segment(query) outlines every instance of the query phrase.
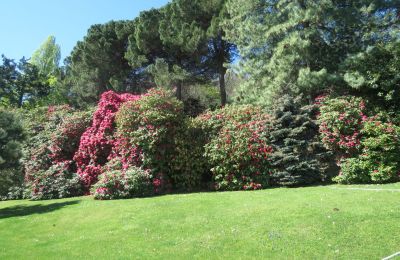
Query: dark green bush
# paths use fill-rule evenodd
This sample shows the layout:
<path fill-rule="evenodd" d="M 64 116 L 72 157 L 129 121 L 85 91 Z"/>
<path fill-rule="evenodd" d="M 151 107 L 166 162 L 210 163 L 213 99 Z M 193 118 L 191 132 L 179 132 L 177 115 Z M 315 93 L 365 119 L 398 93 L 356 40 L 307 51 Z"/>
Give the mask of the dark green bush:
<path fill-rule="evenodd" d="M 10 187 L 21 184 L 23 180 L 23 174 L 21 170 L 20 158 L 22 157 L 22 143 L 25 138 L 25 134 L 21 123 L 19 119 L 11 112 L 3 110 L 0 110 L 0 197 L 6 195 Z"/>
<path fill-rule="evenodd" d="M 318 126 L 315 119 L 318 107 L 314 105 L 306 106 L 301 106 L 300 100 L 289 96 L 285 96 L 277 100 L 274 110 L 272 111 L 273 119 L 272 128 L 269 136 L 269 140 L 274 150 L 271 156 L 271 160 L 273 168 L 272 183 L 280 185 L 304 185 L 317 183 L 329 180 L 328 176 L 332 177 L 335 174 L 334 167 L 333 153 L 326 150 L 319 139 L 318 132 Z"/>

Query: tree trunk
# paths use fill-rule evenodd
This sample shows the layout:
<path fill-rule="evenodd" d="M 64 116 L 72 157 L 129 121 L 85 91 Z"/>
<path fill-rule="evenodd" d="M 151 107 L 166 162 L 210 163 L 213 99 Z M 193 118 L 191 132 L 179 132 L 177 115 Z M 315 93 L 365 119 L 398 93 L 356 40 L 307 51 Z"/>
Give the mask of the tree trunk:
<path fill-rule="evenodd" d="M 177 82 L 176 91 L 176 96 L 178 100 L 182 100 L 182 83 L 180 80 Z"/>
<path fill-rule="evenodd" d="M 21 108 L 23 103 L 23 94 L 21 94 L 20 96 L 19 94 L 18 103 L 18 108 Z"/>
<path fill-rule="evenodd" d="M 225 84 L 225 80 L 226 68 L 223 67 L 223 63 L 220 69 L 219 76 L 219 84 L 220 92 L 221 106 L 225 106 L 227 101 L 227 98 Z"/>

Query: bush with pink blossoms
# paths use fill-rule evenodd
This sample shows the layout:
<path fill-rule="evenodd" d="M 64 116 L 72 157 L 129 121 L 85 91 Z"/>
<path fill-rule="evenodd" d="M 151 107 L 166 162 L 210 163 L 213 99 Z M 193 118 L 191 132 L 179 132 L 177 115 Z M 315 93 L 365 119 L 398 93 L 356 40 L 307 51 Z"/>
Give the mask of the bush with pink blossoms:
<path fill-rule="evenodd" d="M 94 194 L 94 198 L 102 200 L 111 199 L 124 199 L 128 198 L 150 196 L 157 192 L 155 187 L 159 184 L 153 184 L 154 181 L 151 175 L 149 170 L 146 171 L 134 166 L 124 171 L 115 170 L 111 171 L 106 171 L 101 175 L 99 180 L 92 188 L 92 193 Z"/>
<path fill-rule="evenodd" d="M 320 106 L 320 114 L 318 118 L 319 128 L 320 133 L 323 144 L 329 149 L 335 152 L 338 160 L 358 154 L 361 149 L 360 141 L 361 142 L 362 135 L 361 131 L 363 127 L 363 122 L 368 119 L 365 104 L 365 102 L 360 98 L 350 96 L 340 97 L 341 98 L 327 99 L 323 100 Z"/>
<path fill-rule="evenodd" d="M 98 175 L 100 175 L 102 166 L 107 163 L 110 154 L 114 145 L 115 139 L 114 134 L 115 126 L 114 121 L 116 112 L 118 111 L 121 105 L 125 102 L 139 99 L 140 96 L 129 94 L 118 94 L 112 91 L 109 91 L 102 94 L 96 111 L 93 116 L 92 124 L 83 134 L 80 141 L 79 147 L 74 157 L 78 169 L 78 173 L 86 187 L 88 188 L 97 181 Z"/>
<path fill-rule="evenodd" d="M 268 143 L 268 135 L 272 121 L 270 116 L 263 112 L 261 108 L 253 106 L 227 106 L 213 112 L 208 112 L 198 117 L 203 122 L 203 128 L 209 136 L 209 140 L 205 147 L 205 158 L 209 165 L 211 171 L 215 189 L 220 190 L 260 189 L 268 187 L 271 170 L 271 163 L 269 158 L 273 148 Z"/>
<path fill-rule="evenodd" d="M 339 183 L 349 184 L 356 183 L 381 183 L 399 181 L 400 179 L 400 126 L 390 122 L 386 122 L 376 117 L 364 122 L 362 131 L 363 137 L 361 141 L 362 150 L 360 155 L 346 159 L 342 162 L 340 175 L 335 178 L 334 180 Z"/>

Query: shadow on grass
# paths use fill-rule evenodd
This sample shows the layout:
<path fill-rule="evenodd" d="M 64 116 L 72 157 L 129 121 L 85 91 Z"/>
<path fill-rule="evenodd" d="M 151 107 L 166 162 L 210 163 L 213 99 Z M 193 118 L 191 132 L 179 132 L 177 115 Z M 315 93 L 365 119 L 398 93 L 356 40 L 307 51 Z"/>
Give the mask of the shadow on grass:
<path fill-rule="evenodd" d="M 0 219 L 1 219 L 20 216 L 25 216 L 35 214 L 43 214 L 47 213 L 64 208 L 64 207 L 77 204 L 81 201 L 77 200 L 73 200 L 75 201 L 70 201 L 58 203 L 47 204 L 43 205 L 44 204 L 30 205 L 21 205 L 0 209 Z"/>

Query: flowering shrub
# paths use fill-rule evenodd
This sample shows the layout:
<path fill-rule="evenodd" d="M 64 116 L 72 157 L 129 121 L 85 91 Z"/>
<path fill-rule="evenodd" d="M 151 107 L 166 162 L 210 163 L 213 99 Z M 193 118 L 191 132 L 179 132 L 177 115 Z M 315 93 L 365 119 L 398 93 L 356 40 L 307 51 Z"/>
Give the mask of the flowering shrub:
<path fill-rule="evenodd" d="M 131 167 L 125 171 L 120 171 L 116 170 L 104 172 L 100 177 L 99 181 L 92 188 L 95 199 L 99 199 L 103 200 L 108 199 L 120 199 L 138 197 L 148 196 L 152 195 L 157 191 L 155 187 L 158 183 L 154 184 L 154 180 L 152 180 L 152 176 L 150 175 L 149 170 L 145 171 L 137 167 Z"/>
<path fill-rule="evenodd" d="M 36 199 L 60 198 L 66 196 L 72 196 L 75 194 L 80 194 L 80 192 L 68 191 L 73 186 L 78 184 L 79 178 L 74 174 L 76 167 L 72 159 L 75 152 L 78 147 L 80 137 L 83 132 L 89 125 L 91 114 L 90 112 L 77 112 L 67 106 L 52 106 L 47 108 L 42 108 L 32 111 L 25 116 L 26 127 L 30 137 L 29 141 L 25 144 L 25 157 L 23 162 L 25 167 L 25 185 L 29 191 L 29 197 Z M 31 120 L 38 120 L 33 122 Z"/>
<path fill-rule="evenodd" d="M 320 107 L 320 114 L 318 119 L 320 127 L 319 131 L 321 135 L 322 141 L 327 148 L 335 152 L 339 159 L 352 156 L 359 153 L 361 149 L 360 143 L 362 135 L 361 134 L 361 130 L 363 126 L 363 122 L 367 120 L 366 109 L 364 101 L 360 98 L 353 97 L 347 96 L 349 97 L 343 97 L 332 99 L 328 99 L 323 101 Z"/>
<path fill-rule="evenodd" d="M 96 111 L 93 116 L 92 126 L 85 131 L 81 137 L 79 147 L 74 157 L 78 168 L 78 173 L 86 187 L 88 188 L 97 181 L 98 174 L 101 174 L 101 168 L 107 161 L 115 141 L 114 134 L 114 123 L 115 115 L 122 103 L 133 100 L 139 99 L 139 96 L 128 94 L 119 94 L 109 91 L 102 94 Z"/>
<path fill-rule="evenodd" d="M 183 122 L 182 126 L 178 131 L 175 137 L 175 142 L 176 152 L 171 161 L 171 167 L 175 184 L 175 188 L 182 190 L 188 190 L 190 191 L 202 188 L 208 188 L 211 181 L 210 166 L 204 155 L 205 151 L 205 146 L 207 142 L 208 138 L 198 121 L 196 119 L 188 118 Z"/>
<path fill-rule="evenodd" d="M 92 112 L 75 112 L 70 116 L 66 116 L 63 121 L 52 136 L 50 141 L 51 145 L 48 147 L 51 153 L 49 156 L 54 164 L 55 163 L 72 160 L 73 157 L 79 145 L 80 139 L 82 135 L 89 126 L 91 122 Z"/>
<path fill-rule="evenodd" d="M 182 126 L 184 118 L 182 102 L 178 101 L 170 92 L 159 89 L 152 89 L 139 100 L 128 102 L 122 106 L 116 117 L 119 143 L 112 152 L 112 156 L 116 157 L 125 158 L 124 169 L 130 164 L 143 167 L 145 169 L 150 169 L 153 176 L 164 180 L 164 184 L 168 185 L 170 181 L 172 186 L 177 179 L 171 166 L 171 162 L 176 154 L 176 149 L 175 138 L 178 138 L 178 131 Z"/>
<path fill-rule="evenodd" d="M 83 191 L 78 175 L 70 171 L 70 169 L 72 162 L 64 162 L 55 164 L 45 171 L 41 171 L 37 172 L 34 176 L 34 180 L 28 184 L 31 191 L 31 199 L 35 200 L 64 198 L 69 197 L 82 195 Z"/>
<path fill-rule="evenodd" d="M 400 127 L 389 122 L 384 122 L 378 119 L 372 119 L 364 122 L 362 132 L 363 138 L 361 141 L 362 153 L 356 157 L 347 159 L 343 162 L 340 175 L 334 179 L 336 182 L 343 183 L 381 183 L 395 181 L 399 181 L 400 167 Z"/>
<path fill-rule="evenodd" d="M 267 139 L 270 127 L 271 120 L 270 116 L 262 112 L 261 108 L 250 106 L 227 106 L 222 109 L 200 115 L 197 120 L 200 120 L 202 128 L 208 136 L 208 141 L 205 147 L 205 156 L 210 166 L 215 189 L 220 190 L 258 189 L 265 188 L 268 184 L 269 177 L 271 170 L 269 156 L 272 151 Z"/>

